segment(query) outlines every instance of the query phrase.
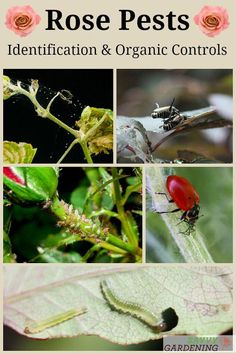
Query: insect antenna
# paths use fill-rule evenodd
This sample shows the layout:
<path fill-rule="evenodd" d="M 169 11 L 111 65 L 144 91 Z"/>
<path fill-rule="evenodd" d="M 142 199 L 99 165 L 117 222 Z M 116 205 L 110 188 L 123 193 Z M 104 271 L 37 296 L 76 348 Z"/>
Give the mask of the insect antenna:
<path fill-rule="evenodd" d="M 174 97 L 171 104 L 169 108 L 169 113 L 170 111 L 169 119 L 171 117 L 173 106 L 175 99 L 175 97 Z"/>

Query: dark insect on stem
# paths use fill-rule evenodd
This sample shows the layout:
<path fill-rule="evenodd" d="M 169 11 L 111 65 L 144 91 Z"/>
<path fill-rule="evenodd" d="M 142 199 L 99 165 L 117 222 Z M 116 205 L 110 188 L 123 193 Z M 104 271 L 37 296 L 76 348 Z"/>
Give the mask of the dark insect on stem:
<path fill-rule="evenodd" d="M 159 127 L 162 128 L 163 126 L 164 131 L 168 131 L 174 128 L 178 125 L 184 122 L 187 118 L 185 115 L 181 114 L 179 110 L 173 106 L 175 99 L 176 98 L 174 98 L 170 106 L 160 107 L 157 104 L 157 108 L 153 111 L 151 115 L 153 119 L 160 118 L 163 120 L 163 125 Z"/>

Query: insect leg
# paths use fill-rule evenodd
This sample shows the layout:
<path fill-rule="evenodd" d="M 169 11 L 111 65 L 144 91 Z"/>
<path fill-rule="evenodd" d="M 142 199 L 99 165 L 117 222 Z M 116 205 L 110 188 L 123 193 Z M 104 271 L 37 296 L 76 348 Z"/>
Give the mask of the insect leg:
<path fill-rule="evenodd" d="M 187 215 L 187 211 L 185 211 L 182 215 L 180 219 L 181 221 L 181 222 L 185 220 Z"/>
<path fill-rule="evenodd" d="M 154 194 L 164 195 L 165 195 L 165 196 L 169 203 L 173 203 L 175 201 L 173 199 L 169 199 L 166 193 L 162 192 L 157 192 Z"/>
<path fill-rule="evenodd" d="M 171 211 L 164 211 L 158 212 L 160 211 L 157 212 L 158 214 L 171 213 L 177 212 L 181 210 L 182 209 L 177 208 L 179 209 L 175 209 Z"/>
<path fill-rule="evenodd" d="M 194 227 L 192 225 L 188 225 L 188 228 L 184 231 L 178 233 L 183 234 L 188 236 L 194 231 Z"/>

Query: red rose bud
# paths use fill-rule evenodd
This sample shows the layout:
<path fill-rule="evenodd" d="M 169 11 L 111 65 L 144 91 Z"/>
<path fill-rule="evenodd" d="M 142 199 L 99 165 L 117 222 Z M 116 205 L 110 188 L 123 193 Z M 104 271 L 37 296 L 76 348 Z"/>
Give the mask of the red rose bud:
<path fill-rule="evenodd" d="M 11 180 L 14 181 L 19 184 L 24 185 L 25 185 L 25 181 L 20 178 L 20 177 L 15 174 L 12 168 L 8 167 L 4 167 L 3 170 L 3 172 L 4 176 L 5 176 Z"/>
<path fill-rule="evenodd" d="M 9 200 L 18 204 L 31 205 L 44 203 L 52 199 L 57 191 L 58 181 L 58 169 L 51 167 L 4 167 L 3 172 L 4 190 L 6 193 Z"/>

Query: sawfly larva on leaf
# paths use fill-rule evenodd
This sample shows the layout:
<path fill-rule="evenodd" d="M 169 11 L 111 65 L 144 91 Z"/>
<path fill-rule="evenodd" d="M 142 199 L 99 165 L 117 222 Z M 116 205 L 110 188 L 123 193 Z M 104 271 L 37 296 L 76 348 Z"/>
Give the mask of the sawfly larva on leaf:
<path fill-rule="evenodd" d="M 29 334 L 35 334 L 43 331 L 48 328 L 53 327 L 64 322 L 69 320 L 75 317 L 83 314 L 87 312 L 87 308 L 83 307 L 80 307 L 82 308 L 69 310 L 57 315 L 49 317 L 44 320 L 36 322 L 33 322 L 25 327 L 24 332 L 24 333 Z"/>
<path fill-rule="evenodd" d="M 126 300 L 119 298 L 111 288 L 107 280 L 103 280 L 101 283 L 101 287 L 102 293 L 104 297 L 112 309 L 125 314 L 129 314 L 134 317 L 141 321 L 150 327 L 157 333 L 164 332 L 169 330 L 176 326 L 178 322 L 178 317 L 172 307 L 166 309 L 162 312 L 156 315 L 146 308 L 138 303 L 125 301 Z M 174 325 L 168 323 L 172 317 L 174 320 Z"/>

